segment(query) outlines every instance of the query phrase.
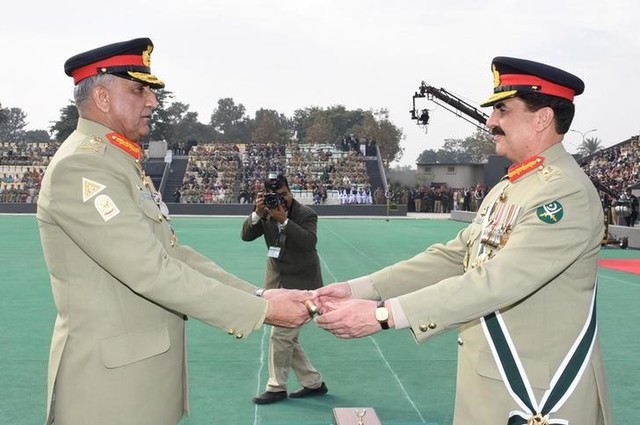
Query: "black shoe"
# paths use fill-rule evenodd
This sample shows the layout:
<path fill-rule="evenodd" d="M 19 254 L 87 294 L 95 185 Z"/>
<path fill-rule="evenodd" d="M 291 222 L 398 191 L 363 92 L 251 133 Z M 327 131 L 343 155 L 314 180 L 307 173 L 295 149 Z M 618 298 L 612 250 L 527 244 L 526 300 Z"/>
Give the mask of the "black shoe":
<path fill-rule="evenodd" d="M 275 392 L 265 391 L 265 392 L 256 397 L 253 398 L 253 403 L 258 404 L 268 404 L 277 402 L 283 400 L 287 398 L 287 391 L 279 391 Z"/>
<path fill-rule="evenodd" d="M 320 387 L 314 389 L 305 387 L 303 387 L 297 391 L 290 393 L 289 396 L 291 398 L 301 398 L 305 397 L 314 396 L 324 395 L 329 391 L 326 385 L 323 381 Z"/>

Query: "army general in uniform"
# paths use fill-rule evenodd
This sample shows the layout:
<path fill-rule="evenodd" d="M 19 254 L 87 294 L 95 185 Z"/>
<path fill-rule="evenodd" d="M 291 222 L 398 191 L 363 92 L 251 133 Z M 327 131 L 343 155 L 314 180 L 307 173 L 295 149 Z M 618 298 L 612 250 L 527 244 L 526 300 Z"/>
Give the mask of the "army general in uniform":
<path fill-rule="evenodd" d="M 535 424 L 612 425 L 612 417 L 597 329 L 597 260 L 603 233 L 603 215 L 598 194 L 589 179 L 561 144 L 574 116 L 574 97 L 584 91 L 584 82 L 574 75 L 546 64 L 518 58 L 497 57 L 493 60 L 494 94 L 482 105 L 494 107 L 486 126 L 493 132 L 497 153 L 514 162 L 507 174 L 485 197 L 472 223 L 446 244 L 434 244 L 418 255 L 366 276 L 327 286 L 317 291 L 321 314 L 317 319 L 317 324 L 342 338 L 360 337 L 390 328 L 409 328 L 418 343 L 455 328 L 459 331 L 457 380 L 454 419 L 454 425 L 483 424 Z"/>
<path fill-rule="evenodd" d="M 212 261 L 180 243 L 171 226 L 167 209 L 141 165 L 143 153 L 138 142 L 148 135 L 151 112 L 159 105 L 153 90 L 165 84 L 150 72 L 150 58 L 154 44 L 145 37 L 101 47 L 72 57 L 65 64 L 65 71 L 75 82 L 75 101 L 80 117 L 76 129 L 62 144 L 46 170 L 38 203 L 37 219 L 57 313 L 49 356 L 46 425 L 175 425 L 189 409 L 185 321 L 190 316 L 228 332 L 230 338 L 241 340 L 265 323 L 296 328 L 310 319 L 303 302 L 303 291 L 262 298 L 253 295 L 257 288 L 225 271 Z"/>

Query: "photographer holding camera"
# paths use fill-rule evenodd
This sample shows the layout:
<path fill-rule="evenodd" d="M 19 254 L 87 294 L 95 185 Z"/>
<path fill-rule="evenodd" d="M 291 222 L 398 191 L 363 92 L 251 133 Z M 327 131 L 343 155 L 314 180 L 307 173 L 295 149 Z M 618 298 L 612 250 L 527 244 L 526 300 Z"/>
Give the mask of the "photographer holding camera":
<path fill-rule="evenodd" d="M 252 241 L 262 236 L 267 246 L 267 262 L 263 287 L 256 291 L 256 295 L 268 298 L 280 288 L 288 289 L 313 290 L 323 286 L 320 263 L 316 249 L 317 239 L 317 215 L 314 210 L 296 201 L 291 194 L 286 176 L 270 173 L 268 178 L 264 183 L 264 193 L 257 194 L 254 211 L 243 223 L 241 237 L 243 241 Z M 252 399 L 255 404 L 268 404 L 287 399 L 287 382 L 289 369 L 293 369 L 302 388 L 289 394 L 289 398 L 299 398 L 326 394 L 328 390 L 320 374 L 309 361 L 298 340 L 300 328 L 289 329 L 273 326 L 271 333 L 269 355 L 269 377 L 265 392 Z"/>

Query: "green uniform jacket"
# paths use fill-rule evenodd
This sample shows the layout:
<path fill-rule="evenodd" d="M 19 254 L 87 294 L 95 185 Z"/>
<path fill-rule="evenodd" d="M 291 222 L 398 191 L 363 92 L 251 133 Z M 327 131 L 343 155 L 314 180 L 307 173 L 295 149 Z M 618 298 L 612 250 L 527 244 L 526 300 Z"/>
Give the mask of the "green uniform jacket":
<path fill-rule="evenodd" d="M 252 241 L 264 235 L 264 240 L 267 247 L 279 246 L 281 251 L 278 259 L 267 257 L 267 264 L 264 281 L 264 289 L 281 288 L 307 290 L 317 289 L 323 285 L 320 262 L 316 248 L 317 240 L 317 213 L 311 208 L 301 204 L 294 199 L 288 215 L 289 221 L 283 230 L 279 232 L 277 222 L 269 218 L 260 220 L 253 226 L 250 216 L 245 219 L 241 232 L 241 238 L 245 241 Z"/>
<path fill-rule="evenodd" d="M 513 182 L 504 179 L 487 195 L 472 223 L 447 244 L 438 244 L 408 260 L 388 267 L 369 276 L 383 299 L 397 297 L 418 343 L 454 328 L 459 328 L 457 385 L 454 421 L 456 425 L 481 424 L 505 425 L 510 411 L 519 409 L 507 391 L 483 333 L 480 318 L 499 309 L 502 315 L 538 400 L 549 386 L 552 376 L 578 336 L 586 320 L 596 281 L 598 255 L 604 231 L 602 207 L 597 193 L 592 184 L 570 155 L 558 144 L 543 152 L 544 165 L 534 169 Z M 610 406 L 599 344 L 596 340 L 589 363 L 574 393 L 559 412 L 550 417 L 569 420 L 571 424 L 612 424 Z M 476 259 L 481 238 L 483 219 L 502 191 L 505 204 L 521 207 L 513 228 L 491 259 Z M 542 206 L 558 201 L 563 212 L 552 217 L 543 215 Z"/>
<path fill-rule="evenodd" d="M 48 382 L 47 424 L 54 422 L 66 425 L 174 425 L 189 410 L 185 322 L 187 315 L 227 331 L 234 338 L 244 338 L 261 325 L 266 313 L 266 301 L 253 295 L 255 287 L 225 271 L 209 259 L 178 243 L 169 224 L 144 184 L 134 157 L 107 141 L 108 128 L 80 118 L 77 130 L 63 143 L 46 170 L 38 203 L 37 215 L 44 255 L 50 274 L 50 280 L 57 313 L 50 352 Z"/>

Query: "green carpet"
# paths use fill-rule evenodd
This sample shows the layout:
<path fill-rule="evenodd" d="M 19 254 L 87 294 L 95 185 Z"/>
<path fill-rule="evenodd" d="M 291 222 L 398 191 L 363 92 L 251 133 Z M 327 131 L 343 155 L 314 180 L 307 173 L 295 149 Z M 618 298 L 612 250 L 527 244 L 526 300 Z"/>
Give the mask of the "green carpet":
<path fill-rule="evenodd" d="M 450 424 L 452 420 L 456 356 L 456 334 L 451 332 L 425 344 L 416 345 L 408 331 L 378 333 L 374 337 L 342 342 L 311 324 L 302 332 L 301 341 L 313 363 L 322 372 L 329 389 L 328 396 L 310 399 L 288 400 L 269 406 L 255 406 L 250 399 L 263 390 L 267 378 L 266 361 L 269 327 L 264 328 L 243 341 L 230 340 L 227 334 L 191 319 L 188 323 L 192 415 L 182 420 L 180 425 L 327 425 L 331 423 L 331 408 L 373 406 L 385 425 Z M 2 271 L 0 306 L 0 383 L 0 424 L 27 425 L 44 423 L 47 356 L 55 313 L 34 216 L 0 216 L 0 267 Z M 466 224 L 442 220 L 321 218 L 319 222 L 319 246 L 324 278 L 327 283 L 363 275 L 421 251 L 432 243 L 449 239 Z M 640 276 L 601 268 L 599 298 L 599 329 L 608 375 L 616 424 L 632 424 L 640 407 L 640 372 L 636 360 L 640 347 L 634 324 L 639 322 Z M 172 220 L 180 240 L 209 256 L 233 273 L 256 284 L 262 281 L 266 249 L 262 241 L 242 242 L 239 237 L 242 218 L 184 218 Z M 635 250 L 602 249 L 602 258 L 638 258 L 640 253 Z M 294 375 L 290 379 L 290 390 L 298 389 Z"/>

